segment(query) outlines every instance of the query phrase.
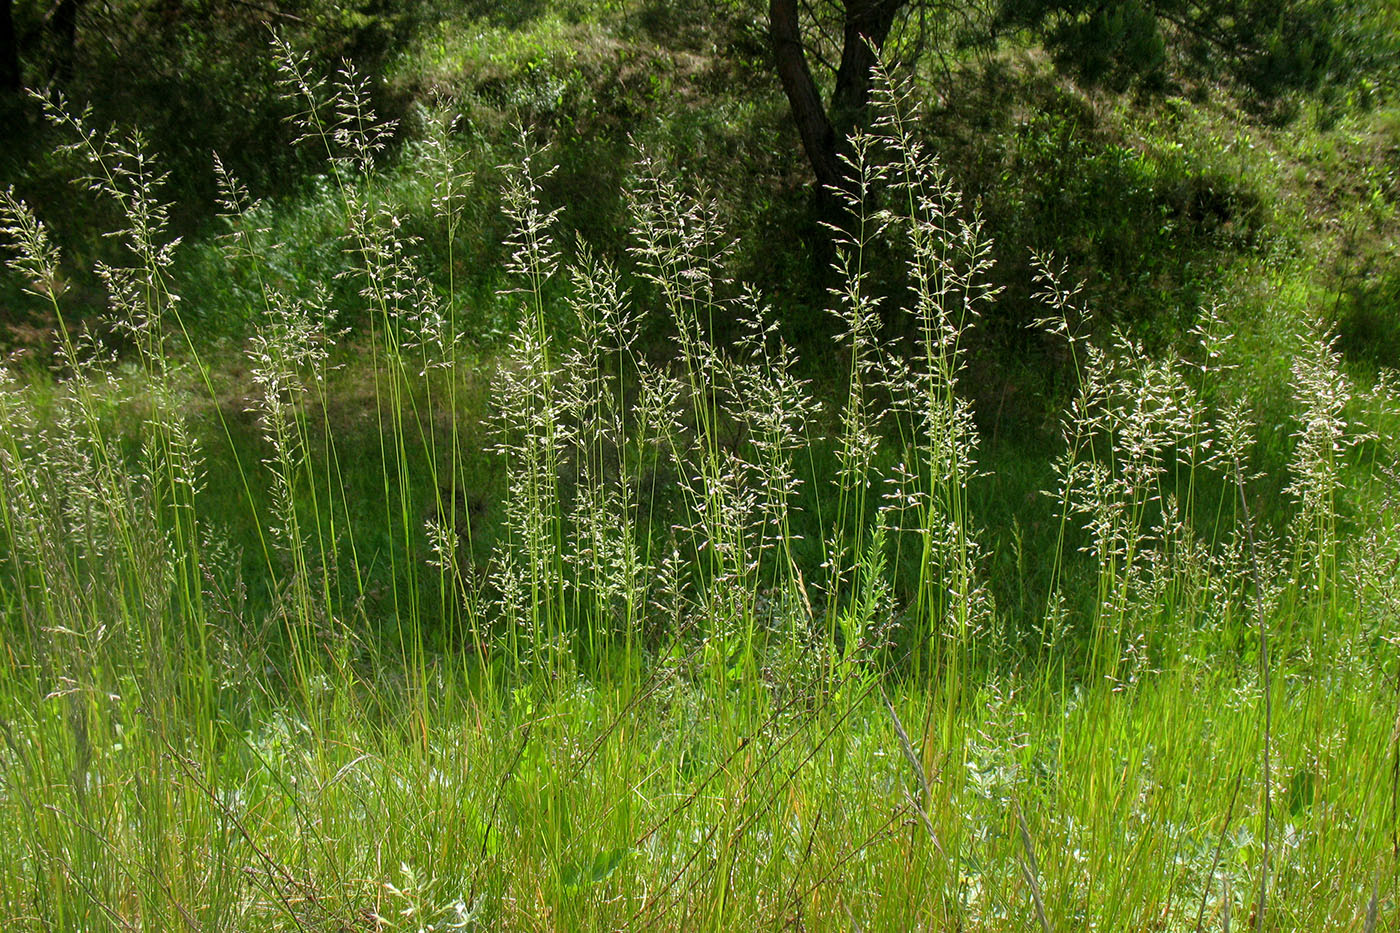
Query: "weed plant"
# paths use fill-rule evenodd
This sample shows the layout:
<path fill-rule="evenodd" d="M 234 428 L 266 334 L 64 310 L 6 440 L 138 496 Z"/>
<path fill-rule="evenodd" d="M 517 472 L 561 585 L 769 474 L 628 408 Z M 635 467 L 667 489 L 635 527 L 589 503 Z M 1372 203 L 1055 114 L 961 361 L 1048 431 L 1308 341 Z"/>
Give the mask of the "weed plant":
<path fill-rule="evenodd" d="M 101 268 L 123 353 L 65 325 L 61 265 L 41 220 L 10 191 L 2 200 L 11 263 L 60 322 L 53 375 L 6 372 L 0 388 L 0 605 L 7 649 L 0 664 L 0 913 L 6 929 L 413 930 L 548 928 L 1136 929 L 1385 930 L 1396 924 L 1400 666 L 1397 662 L 1396 392 L 1389 378 L 1358 392 L 1323 328 L 1298 327 L 1285 519 L 1262 508 L 1250 399 L 1220 375 L 1236 356 L 1225 316 L 1206 309 L 1190 346 L 1154 356 L 1123 332 L 1102 346 L 1083 336 L 1095 313 L 1053 258 L 1035 259 L 1046 328 L 1066 341 L 1078 383 L 1054 466 L 1055 548 L 1016 559 L 1050 580 L 1032 632 L 996 606 L 971 491 L 981 480 L 978 433 L 964 389 L 967 335 L 994 300 L 989 232 L 918 138 L 911 92 L 877 71 L 877 121 L 850 143 L 846 221 L 833 230 L 838 284 L 830 296 L 846 370 L 835 398 L 817 397 L 762 296 L 729 276 L 730 242 L 711 205 L 643 156 L 626 195 L 632 226 L 627 254 L 604 257 L 566 239 L 542 191 L 552 166 L 529 132 L 502 175 L 515 329 L 500 357 L 483 361 L 462 338 L 470 310 L 435 290 L 418 265 L 423 246 L 368 191 L 390 133 L 352 69 L 323 82 L 290 47 L 278 45 L 279 72 L 300 140 L 328 156 L 352 284 L 370 312 L 366 333 L 346 334 L 326 289 L 290 295 L 268 274 L 279 250 L 244 187 L 218 162 L 228 261 L 258 286 L 245 396 L 261 436 L 251 455 L 180 312 L 157 170 L 140 136 L 100 132 L 59 98 L 46 105 L 91 166 L 87 186 L 123 211 L 128 264 Z M 430 120 L 423 149 L 450 268 L 474 182 L 458 170 L 447 116 Z M 342 431 L 336 367 L 347 360 L 369 391 L 367 448 Z M 474 444 L 479 377 L 490 383 L 491 450 L 504 478 L 490 523 L 474 498 L 494 491 Z M 882 249 L 907 257 L 910 293 L 896 301 L 871 286 L 870 259 Z M 639 323 L 664 314 L 673 353 L 643 354 Z"/>

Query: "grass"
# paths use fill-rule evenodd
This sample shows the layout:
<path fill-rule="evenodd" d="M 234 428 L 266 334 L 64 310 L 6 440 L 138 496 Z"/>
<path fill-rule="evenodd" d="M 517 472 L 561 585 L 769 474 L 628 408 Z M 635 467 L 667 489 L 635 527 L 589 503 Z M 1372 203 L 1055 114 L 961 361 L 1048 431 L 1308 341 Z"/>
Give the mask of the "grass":
<path fill-rule="evenodd" d="M 364 81 L 349 71 L 324 82 L 284 45 L 278 69 L 299 137 L 329 160 L 315 222 L 341 235 L 340 282 L 305 288 L 280 272 L 295 255 L 232 176 L 222 175 L 225 259 L 252 329 L 241 370 L 209 366 L 185 316 L 158 178 L 140 138 L 97 133 L 57 100 L 48 107 L 90 169 L 92 191 L 122 212 L 126 263 L 105 270 L 123 355 L 68 325 L 58 258 L 40 221 L 11 193 L 2 213 L 15 267 L 58 324 L 57 376 L 7 374 L 0 396 L 0 608 L 7 638 L 0 673 L 0 914 L 10 929 L 213 929 L 816 928 L 1381 930 L 1397 924 L 1397 487 L 1394 385 L 1354 386 L 1324 322 L 1278 314 L 1290 354 L 1273 425 L 1255 420 L 1251 381 L 1231 375 L 1254 346 L 1211 309 L 1182 346 L 1154 348 L 1107 326 L 1055 259 L 1037 258 L 1030 271 L 1046 335 L 1075 377 L 1050 463 L 993 479 L 968 394 L 968 345 L 1000 295 L 989 231 L 924 145 L 912 92 L 880 74 L 878 122 L 852 146 L 860 188 L 838 240 L 832 311 L 842 371 L 817 392 L 761 294 L 733 280 L 721 211 L 644 157 L 622 202 L 632 225 L 621 256 L 571 243 L 546 195 L 555 167 L 527 133 L 500 175 L 505 235 L 498 281 L 514 313 L 491 354 L 472 341 L 456 270 L 470 185 L 444 122 L 427 121 L 419 177 L 401 181 L 434 211 L 436 241 L 425 246 L 377 188 L 390 129 L 372 114 Z M 884 251 L 907 263 L 908 293 L 889 298 L 873 279 Z M 365 322 L 345 335 L 336 295 L 361 298 Z M 642 339 L 643 318 L 665 330 L 668 354 Z"/>
<path fill-rule="evenodd" d="M 1052 928 L 1192 929 L 1204 906 L 1205 929 L 1220 929 L 1227 910 L 1245 926 L 1256 902 L 1262 837 L 1256 688 L 1247 668 L 1166 673 L 1123 691 L 1093 684 L 1073 692 L 1011 676 L 986 679 L 952 718 L 915 684 L 898 688 L 892 700 L 928 778 L 928 795 L 903 755 L 893 721 L 865 681 L 813 703 L 792 685 L 752 683 L 726 696 L 692 660 L 631 691 L 609 683 L 556 691 L 490 689 L 459 659 L 432 668 L 427 708 L 391 682 L 329 682 L 314 709 L 292 713 L 269 697 L 206 737 L 174 724 L 158 740 L 131 706 L 112 701 L 101 720 L 127 724 L 118 736 L 95 730 L 88 788 L 42 777 L 41 748 L 61 767 L 71 756 L 72 721 L 54 700 L 24 728 L 30 752 L 8 766 L 49 805 L 32 812 L 12 798 L 4 810 L 14 856 L 4 885 L 13 923 L 75 928 L 136 923 L 179 928 L 187 910 L 196 929 L 477 928 L 762 927 L 801 922 L 811 927 L 1024 929 L 1035 921 L 1014 809 L 1024 813 L 1040 869 L 1037 881 Z M 1361 929 L 1377 882 L 1383 896 L 1390 878 L 1389 766 L 1383 756 L 1394 707 L 1388 694 L 1354 683 L 1329 704 L 1309 703 L 1301 690 L 1279 688 L 1275 756 L 1279 771 L 1268 927 L 1274 929 Z"/>

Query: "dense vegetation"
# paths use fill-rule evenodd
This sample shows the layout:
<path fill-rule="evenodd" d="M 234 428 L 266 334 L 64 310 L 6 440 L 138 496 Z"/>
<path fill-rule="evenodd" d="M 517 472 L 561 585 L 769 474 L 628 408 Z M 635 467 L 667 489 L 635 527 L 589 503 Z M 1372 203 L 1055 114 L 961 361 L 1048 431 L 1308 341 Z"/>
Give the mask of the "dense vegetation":
<path fill-rule="evenodd" d="M 50 90 L 0 99 L 26 138 L 3 155 L 0 436 L 0 920 L 6 929 L 826 929 L 1385 930 L 1400 923 L 1400 307 L 1394 259 L 1400 114 L 1389 71 L 1396 14 L 1386 5 L 1308 5 L 1259 33 L 1269 54 L 1211 59 L 1128 11 L 1101 22 L 1071 3 L 930 8 L 894 31 L 841 151 L 844 182 L 822 201 L 771 58 L 761 9 L 727 4 L 538 3 L 481 9 L 209 5 L 204 29 L 142 29 L 195 14 L 134 3 L 85 10 L 72 37 L 17 5 L 22 77 Z M 1311 21 L 1335 44 L 1299 50 L 1289 31 Z M 821 57 L 824 20 L 817 4 L 809 53 Z"/>

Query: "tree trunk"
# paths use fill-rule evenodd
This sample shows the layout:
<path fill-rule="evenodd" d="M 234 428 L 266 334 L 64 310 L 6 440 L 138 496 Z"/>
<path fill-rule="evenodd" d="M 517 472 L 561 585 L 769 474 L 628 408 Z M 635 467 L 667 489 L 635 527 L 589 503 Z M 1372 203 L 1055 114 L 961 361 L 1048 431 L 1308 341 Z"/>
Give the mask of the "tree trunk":
<path fill-rule="evenodd" d="M 797 0 L 770 0 L 770 36 L 779 75 L 808 158 L 813 168 L 819 188 L 839 187 L 844 176 L 837 155 L 837 137 L 809 68 L 801 38 Z"/>
<path fill-rule="evenodd" d="M 838 68 L 831 109 L 833 123 L 839 135 L 843 138 L 862 125 L 871 90 L 871 71 L 892 27 L 896 13 L 905 0 L 847 0 L 842 55 Z"/>
<path fill-rule="evenodd" d="M 0 93 L 18 93 L 22 86 L 17 40 L 13 17 L 13 0 L 0 0 L 0 45 Z"/>
<path fill-rule="evenodd" d="M 847 0 L 845 4 L 843 47 L 829 112 L 824 105 L 808 65 L 801 37 L 797 0 L 770 0 L 770 36 L 778 73 L 817 183 L 817 202 L 823 214 L 838 214 L 832 189 L 850 190 L 852 182 L 840 157 L 850 133 L 863 124 L 871 87 L 870 73 L 879 50 L 889 35 L 896 13 L 906 0 Z"/>

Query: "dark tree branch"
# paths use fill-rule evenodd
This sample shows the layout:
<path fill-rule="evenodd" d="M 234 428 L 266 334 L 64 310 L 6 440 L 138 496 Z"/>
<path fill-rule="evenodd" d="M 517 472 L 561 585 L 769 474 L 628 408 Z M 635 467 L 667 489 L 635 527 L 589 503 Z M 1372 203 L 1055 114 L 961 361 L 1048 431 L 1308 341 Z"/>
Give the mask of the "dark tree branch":
<path fill-rule="evenodd" d="M 796 0 L 770 0 L 770 37 L 779 76 L 807 155 L 821 188 L 840 187 L 844 178 L 837 155 L 837 136 L 809 68 L 802 41 Z"/>
<path fill-rule="evenodd" d="M 836 65 L 830 62 L 822 50 L 826 48 L 839 48 L 835 34 L 828 27 L 828 17 L 823 16 L 809 0 L 801 0 L 801 10 L 806 16 L 816 34 L 816 42 L 803 42 L 804 50 L 820 67 L 833 74 L 836 70 Z"/>
<path fill-rule="evenodd" d="M 862 123 L 871 88 L 871 71 L 892 27 L 896 14 L 906 0 L 847 0 L 842 59 L 838 69 L 832 101 L 831 118 L 839 136 L 843 138 Z"/>
<path fill-rule="evenodd" d="M 824 102 L 811 72 L 801 33 L 799 0 L 770 0 L 770 37 L 779 77 L 817 182 L 819 202 L 830 209 L 829 191 L 851 187 L 840 155 L 850 134 L 863 124 L 871 89 L 871 70 L 905 0 L 844 0 L 841 54 L 829 108 Z"/>

